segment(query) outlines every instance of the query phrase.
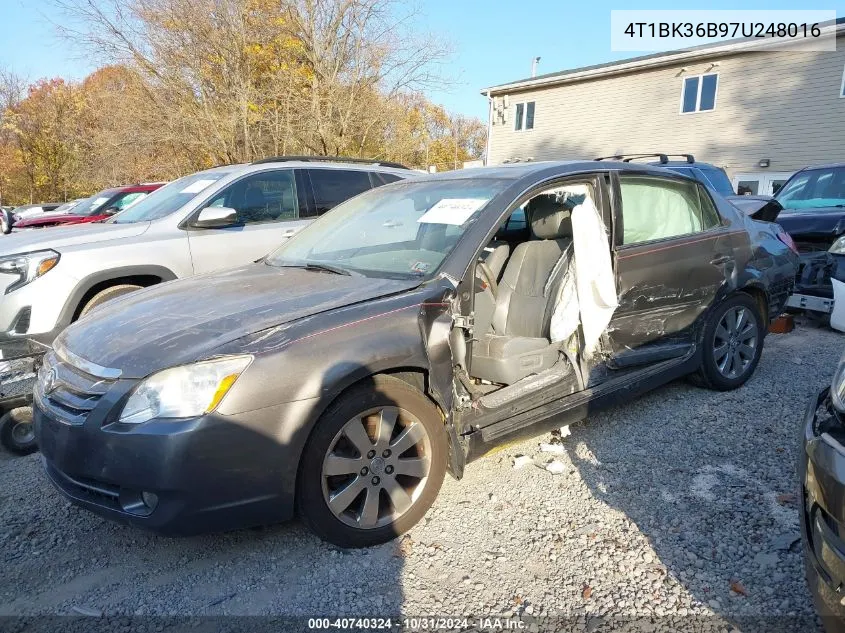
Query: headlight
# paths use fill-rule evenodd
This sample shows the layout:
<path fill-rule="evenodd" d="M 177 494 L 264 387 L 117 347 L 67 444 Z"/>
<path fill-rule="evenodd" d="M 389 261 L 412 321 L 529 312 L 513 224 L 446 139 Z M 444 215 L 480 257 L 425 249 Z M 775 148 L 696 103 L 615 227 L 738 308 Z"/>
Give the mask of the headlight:
<path fill-rule="evenodd" d="M 828 253 L 835 254 L 840 254 L 845 255 L 845 236 L 842 236 L 835 241 L 829 249 Z"/>
<path fill-rule="evenodd" d="M 242 373 L 252 361 L 252 356 L 238 356 L 215 359 L 167 369 L 148 377 L 137 386 L 124 407 L 119 420 L 125 423 L 141 423 L 154 418 L 182 418 L 199 416 L 214 411 L 219 405 Z"/>
<path fill-rule="evenodd" d="M 831 401 L 834 407 L 841 413 L 845 413 L 845 355 L 843 355 L 835 371 L 830 390 Z"/>
<path fill-rule="evenodd" d="M 60 258 L 60 254 L 52 250 L 43 250 L 34 252 L 0 257 L 0 274 L 7 274 L 19 276 L 17 280 L 7 286 L 5 293 L 7 294 L 25 285 L 42 276 L 56 266 Z"/>

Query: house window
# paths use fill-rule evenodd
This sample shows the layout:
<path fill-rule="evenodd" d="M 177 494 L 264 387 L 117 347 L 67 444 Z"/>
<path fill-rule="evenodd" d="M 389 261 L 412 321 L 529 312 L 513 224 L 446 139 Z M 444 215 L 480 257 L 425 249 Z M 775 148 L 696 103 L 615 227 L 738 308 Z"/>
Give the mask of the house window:
<path fill-rule="evenodd" d="M 708 111 L 715 109 L 718 78 L 718 74 L 707 74 L 698 76 L 686 77 L 683 82 L 681 105 L 681 113 L 690 113 Z"/>
<path fill-rule="evenodd" d="M 535 102 L 517 103 L 515 109 L 515 116 L 514 129 L 517 131 L 533 129 L 534 125 L 535 109 Z"/>

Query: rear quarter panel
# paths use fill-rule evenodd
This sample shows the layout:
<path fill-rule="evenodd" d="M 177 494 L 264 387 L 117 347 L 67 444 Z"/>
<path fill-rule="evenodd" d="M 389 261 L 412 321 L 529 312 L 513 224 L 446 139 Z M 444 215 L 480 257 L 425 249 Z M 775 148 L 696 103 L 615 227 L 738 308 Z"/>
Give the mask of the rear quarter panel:
<path fill-rule="evenodd" d="M 732 222 L 743 227 L 749 237 L 747 257 L 743 265 L 737 267 L 738 273 L 736 282 L 728 287 L 731 290 L 747 287 L 758 288 L 765 292 L 768 303 L 768 317 L 773 318 L 780 314 L 793 287 L 800 258 L 788 248 L 777 236 L 779 229 L 777 224 L 755 220 L 746 216 L 729 203 L 720 201 L 719 212 L 726 216 L 730 213 Z"/>

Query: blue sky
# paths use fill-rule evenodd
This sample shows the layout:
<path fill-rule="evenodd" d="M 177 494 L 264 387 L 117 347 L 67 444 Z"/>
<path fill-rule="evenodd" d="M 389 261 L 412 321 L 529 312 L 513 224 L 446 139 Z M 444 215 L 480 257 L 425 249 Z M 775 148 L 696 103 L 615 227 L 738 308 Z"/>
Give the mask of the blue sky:
<path fill-rule="evenodd" d="M 418 3 L 421 9 L 420 32 L 434 32 L 449 41 L 455 51 L 445 71 L 455 80 L 449 90 L 430 93 L 432 99 L 453 111 L 486 119 L 486 100 L 479 94 L 483 87 L 529 77 L 533 57 L 541 56 L 538 74 L 631 57 L 637 53 L 615 53 L 610 50 L 610 10 L 619 8 L 632 9 L 630 4 L 600 0 L 569 2 L 558 0 L 485 0 L 425 0 Z M 47 17 L 52 14 L 48 0 L 0 0 L 0 67 L 7 67 L 32 79 L 58 76 L 80 79 L 94 69 L 92 62 L 57 38 Z M 739 4 L 735 1 L 686 2 L 682 8 L 733 9 L 787 9 L 806 8 L 797 3 L 778 0 L 746 1 Z M 676 2 L 644 2 L 640 9 L 675 9 L 681 6 Z M 841 2 L 812 5 L 812 9 L 835 9 L 839 17 L 845 15 L 845 5 Z"/>

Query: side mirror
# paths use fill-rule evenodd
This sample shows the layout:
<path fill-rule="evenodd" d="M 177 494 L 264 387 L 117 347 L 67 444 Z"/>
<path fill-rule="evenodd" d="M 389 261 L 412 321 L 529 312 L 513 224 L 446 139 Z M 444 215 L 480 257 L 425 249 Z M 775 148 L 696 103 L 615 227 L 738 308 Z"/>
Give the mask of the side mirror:
<path fill-rule="evenodd" d="M 111 206 L 104 210 L 104 214 L 107 215 L 113 215 L 119 212 L 121 209 L 116 206 Z"/>
<path fill-rule="evenodd" d="M 199 215 L 190 224 L 191 227 L 204 229 L 221 228 L 236 226 L 240 225 L 236 209 L 225 207 L 206 207 L 200 211 Z"/>

